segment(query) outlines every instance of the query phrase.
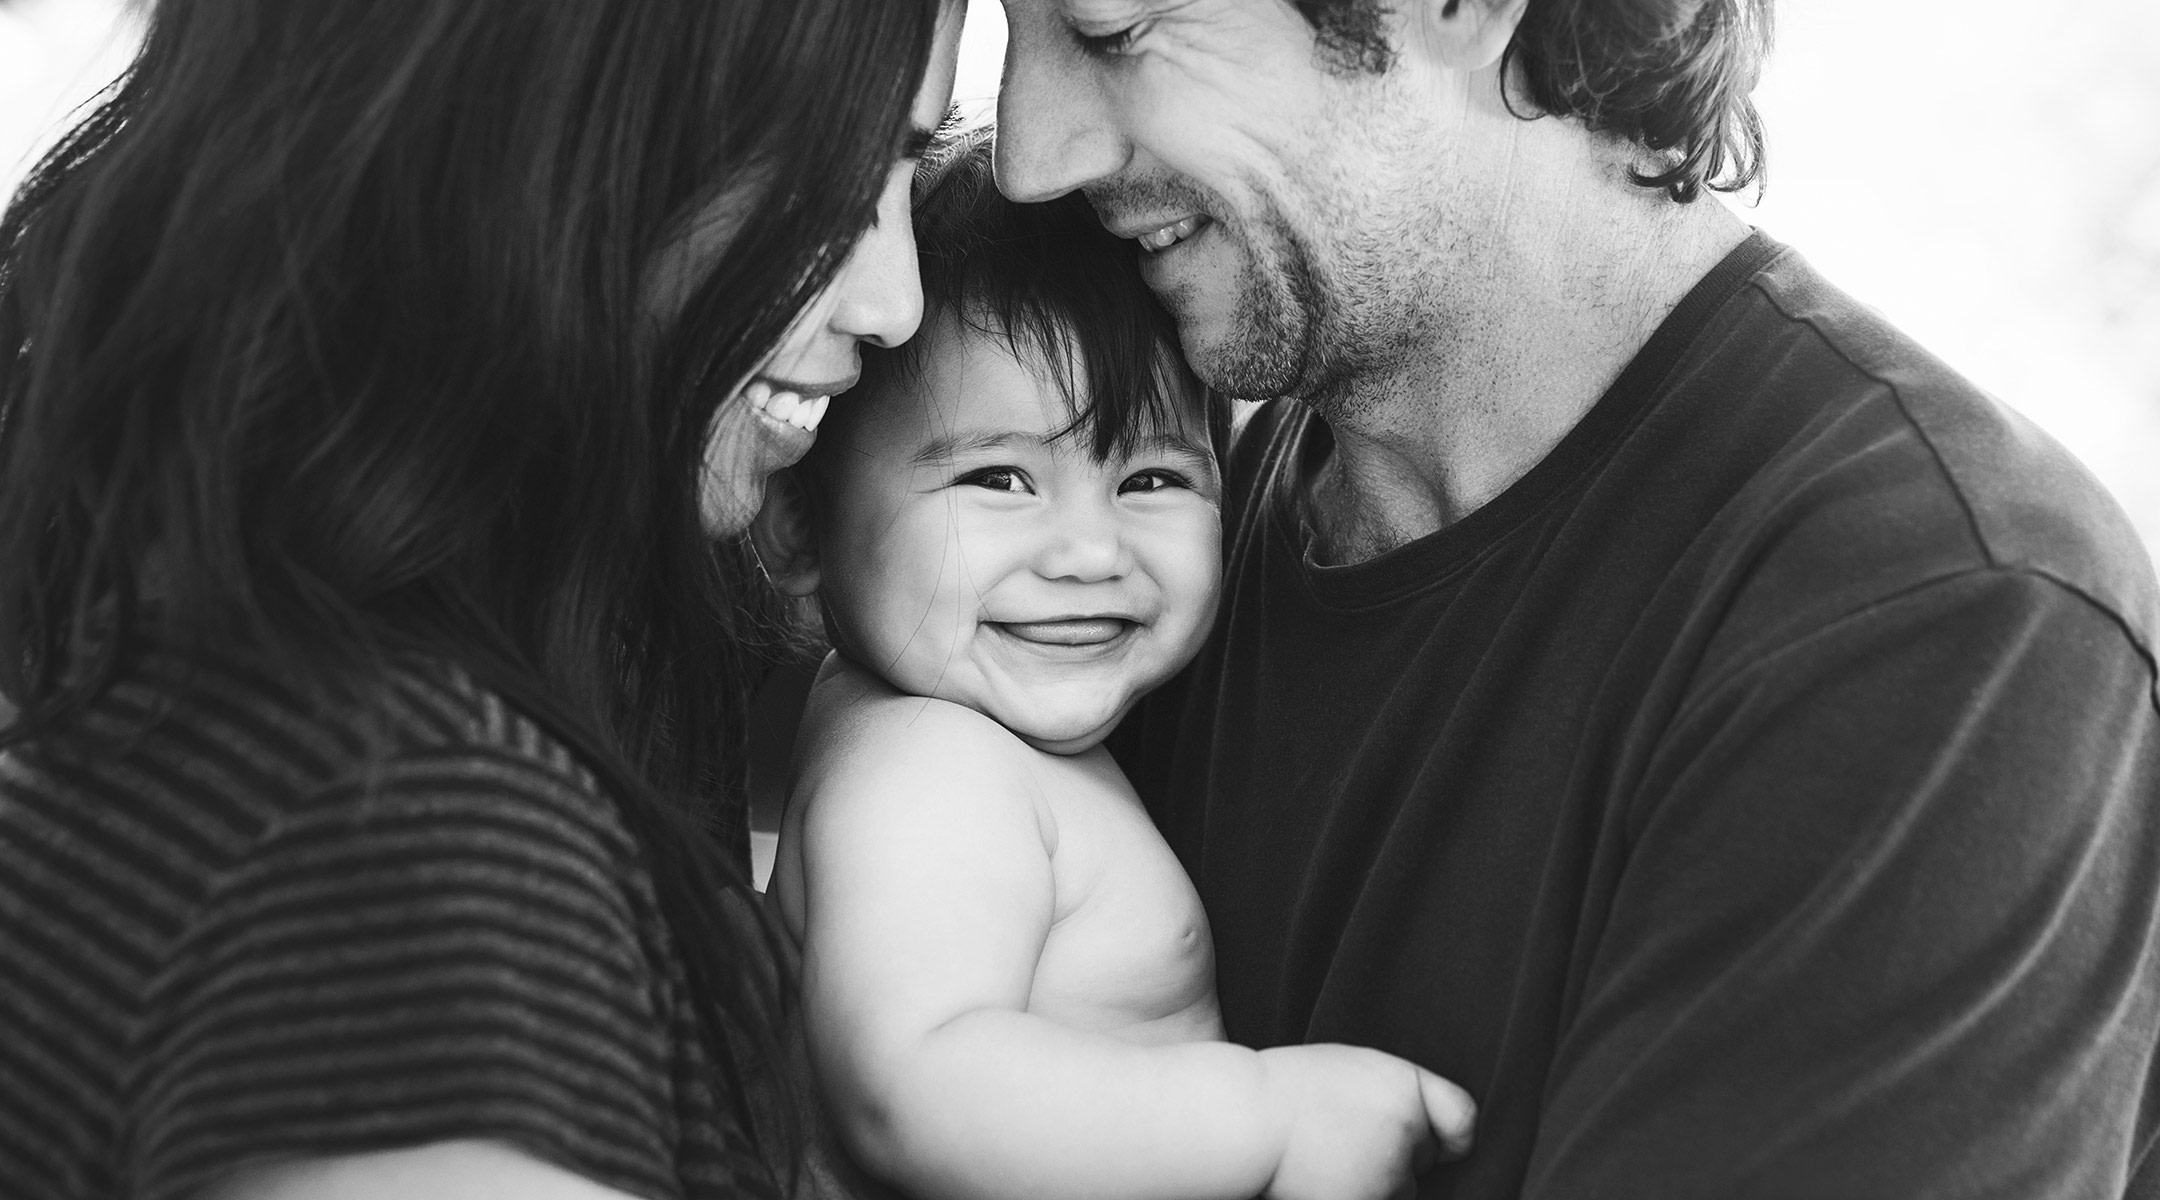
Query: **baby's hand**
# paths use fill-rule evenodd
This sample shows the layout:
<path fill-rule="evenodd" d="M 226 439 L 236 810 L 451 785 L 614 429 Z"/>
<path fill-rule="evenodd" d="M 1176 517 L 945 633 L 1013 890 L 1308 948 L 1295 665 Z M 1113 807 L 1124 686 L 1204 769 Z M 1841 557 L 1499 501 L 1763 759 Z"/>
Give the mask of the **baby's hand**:
<path fill-rule="evenodd" d="M 1285 1123 L 1284 1150 L 1265 1195 L 1270 1200 L 1379 1200 L 1412 1194 L 1415 1175 L 1444 1154 L 1452 1158 L 1468 1151 L 1476 1106 L 1462 1088 L 1401 1058 L 1368 1048 L 1323 1044 L 1280 1047 L 1261 1051 L 1270 1099 Z"/>

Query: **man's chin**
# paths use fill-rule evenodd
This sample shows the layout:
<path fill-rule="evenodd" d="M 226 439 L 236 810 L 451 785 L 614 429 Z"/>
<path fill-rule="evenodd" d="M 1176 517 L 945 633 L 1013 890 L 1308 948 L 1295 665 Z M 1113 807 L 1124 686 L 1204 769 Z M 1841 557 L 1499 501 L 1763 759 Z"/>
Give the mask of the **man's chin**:
<path fill-rule="evenodd" d="M 1241 273 L 1214 287 L 1182 286 L 1174 292 L 1157 291 L 1158 297 L 1177 322 L 1181 352 L 1196 375 L 1214 390 L 1239 399 L 1267 399 L 1291 393 L 1298 382 L 1304 338 L 1301 330 L 1291 331 L 1281 314 L 1287 303 L 1267 296 Z"/>
<path fill-rule="evenodd" d="M 1258 336 L 1244 324 L 1225 321 L 1196 329 L 1180 321 L 1180 344 L 1189 367 L 1199 379 L 1221 395 L 1243 400 L 1264 400 L 1296 393 L 1297 367 L 1284 352 L 1285 341 Z"/>

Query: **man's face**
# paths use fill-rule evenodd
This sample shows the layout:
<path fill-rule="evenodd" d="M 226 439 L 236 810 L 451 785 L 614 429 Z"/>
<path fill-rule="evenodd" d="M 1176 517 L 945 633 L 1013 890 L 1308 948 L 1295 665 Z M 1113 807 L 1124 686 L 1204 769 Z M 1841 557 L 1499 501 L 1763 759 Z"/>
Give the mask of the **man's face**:
<path fill-rule="evenodd" d="M 1432 313 L 1431 292 L 1449 234 L 1440 162 L 1448 143 L 1443 124 L 1453 109 L 1428 58 L 1409 46 L 1383 74 L 1332 61 L 1316 44 L 1313 30 L 1285 0 L 1006 0 L 1010 37 L 999 111 L 998 174 L 1006 194 L 1031 202 L 1081 187 L 1109 230 L 1140 242 L 1144 277 L 1178 319 L 1185 353 L 1200 376 L 1230 394 L 1252 398 L 1291 394 L 1322 403 L 1341 392 L 1347 380 L 1416 344 Z"/>

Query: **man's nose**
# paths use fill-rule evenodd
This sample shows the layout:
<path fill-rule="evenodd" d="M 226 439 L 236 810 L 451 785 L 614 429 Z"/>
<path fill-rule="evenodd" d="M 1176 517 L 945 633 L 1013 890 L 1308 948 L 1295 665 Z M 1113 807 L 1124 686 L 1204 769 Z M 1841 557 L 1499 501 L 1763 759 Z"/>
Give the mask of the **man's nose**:
<path fill-rule="evenodd" d="M 834 284 L 837 296 L 828 327 L 837 333 L 888 348 L 902 344 L 918 330 L 924 305 L 911 222 L 903 200 L 897 212 L 884 211 L 889 206 L 882 201 L 877 223 L 857 243 Z"/>
<path fill-rule="evenodd" d="M 1112 175 L 1125 165 L 1130 148 L 1116 122 L 1117 110 L 1103 90 L 1103 74 L 1071 42 L 1072 34 L 1050 11 L 1049 0 L 1006 0 L 1008 39 L 998 102 L 994 159 L 997 184 L 1006 197 L 1019 202 L 1042 202 Z"/>

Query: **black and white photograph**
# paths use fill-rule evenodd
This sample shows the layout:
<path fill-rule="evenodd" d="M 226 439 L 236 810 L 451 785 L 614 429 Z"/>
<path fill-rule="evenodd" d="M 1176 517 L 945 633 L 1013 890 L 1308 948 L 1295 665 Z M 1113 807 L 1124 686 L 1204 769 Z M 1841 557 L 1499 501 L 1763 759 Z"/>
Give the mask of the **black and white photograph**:
<path fill-rule="evenodd" d="M 2144 0 L 1242 0 L 0 0 L 0 1200 L 2160 1200 L 2160 5 Z"/>

